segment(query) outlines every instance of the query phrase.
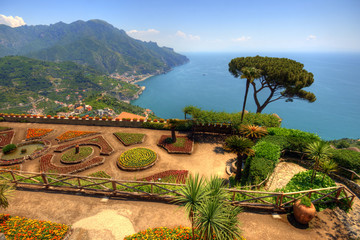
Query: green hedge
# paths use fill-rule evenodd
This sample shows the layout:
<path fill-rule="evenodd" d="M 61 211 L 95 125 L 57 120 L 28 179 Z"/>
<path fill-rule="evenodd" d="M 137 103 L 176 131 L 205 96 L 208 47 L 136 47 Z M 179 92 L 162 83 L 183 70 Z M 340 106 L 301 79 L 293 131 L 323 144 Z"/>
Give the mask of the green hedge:
<path fill-rule="evenodd" d="M 271 143 L 277 145 L 282 149 L 288 149 L 288 145 L 287 137 L 283 136 L 268 135 L 264 137 L 258 142 L 264 142 Z"/>
<path fill-rule="evenodd" d="M 322 139 L 316 134 L 307 132 L 296 129 L 292 129 L 275 127 L 270 127 L 272 128 L 268 128 L 268 131 L 269 135 L 281 136 L 290 137 L 299 137 L 304 139 L 308 139 L 314 141 L 319 141 Z"/>
<path fill-rule="evenodd" d="M 353 151 L 351 150 L 340 149 L 338 150 L 332 150 L 332 157 L 331 157 L 338 165 L 343 167 L 354 171 L 360 174 L 360 152 Z"/>
<path fill-rule="evenodd" d="M 241 113 L 242 112 L 234 113 L 220 112 L 203 110 L 199 108 L 191 106 L 191 108 L 187 108 L 187 114 L 191 115 L 192 119 L 202 123 L 227 123 L 231 122 L 235 128 L 240 125 Z M 279 119 L 271 114 L 259 113 L 250 113 L 245 114 L 244 117 L 243 124 L 250 124 L 268 127 L 280 127 L 281 123 Z"/>
<path fill-rule="evenodd" d="M 2 150 L 4 154 L 6 154 L 13 150 L 17 148 L 18 147 L 14 144 L 9 144 L 5 146 L 4 146 Z"/>
<path fill-rule="evenodd" d="M 315 141 L 321 141 L 321 139 L 317 134 L 306 132 L 299 130 L 295 129 L 279 128 L 268 128 L 268 132 L 269 134 L 264 140 L 269 141 L 267 142 L 272 142 L 278 145 L 283 149 L 285 149 L 295 151 L 304 152 L 305 148 L 307 147 L 309 143 L 311 143 Z"/>
<path fill-rule="evenodd" d="M 255 151 L 255 156 L 247 159 L 244 170 L 242 184 L 248 184 L 252 185 L 257 184 L 266 179 L 267 176 L 272 173 L 280 157 L 281 148 L 277 145 L 269 142 L 263 141 L 259 141 L 253 148 Z"/>

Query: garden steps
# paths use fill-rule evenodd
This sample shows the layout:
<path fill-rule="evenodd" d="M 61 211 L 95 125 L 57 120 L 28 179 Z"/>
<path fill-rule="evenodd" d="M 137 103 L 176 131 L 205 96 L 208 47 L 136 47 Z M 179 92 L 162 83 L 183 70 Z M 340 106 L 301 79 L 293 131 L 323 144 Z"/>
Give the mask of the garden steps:
<path fill-rule="evenodd" d="M 275 167 L 274 171 L 270 177 L 265 187 L 268 191 L 273 191 L 277 189 L 285 187 L 287 184 L 295 174 L 300 173 L 298 172 L 306 171 L 307 169 L 297 164 L 290 162 L 286 162 L 282 161 Z"/>

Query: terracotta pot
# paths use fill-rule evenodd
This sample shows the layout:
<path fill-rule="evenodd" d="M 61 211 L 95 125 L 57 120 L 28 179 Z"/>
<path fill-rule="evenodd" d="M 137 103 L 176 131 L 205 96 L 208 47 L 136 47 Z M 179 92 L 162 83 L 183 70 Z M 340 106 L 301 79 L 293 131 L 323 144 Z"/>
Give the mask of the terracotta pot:
<path fill-rule="evenodd" d="M 315 216 L 316 212 L 316 210 L 312 202 L 310 207 L 300 204 L 301 200 L 297 200 L 293 206 L 294 216 L 297 222 L 301 223 L 302 224 L 306 224 L 310 222 Z"/>

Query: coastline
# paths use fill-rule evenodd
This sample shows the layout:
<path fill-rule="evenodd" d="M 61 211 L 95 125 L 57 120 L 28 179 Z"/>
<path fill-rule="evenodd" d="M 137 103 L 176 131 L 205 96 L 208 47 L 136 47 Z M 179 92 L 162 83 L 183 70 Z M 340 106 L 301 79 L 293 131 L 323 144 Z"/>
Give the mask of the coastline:
<path fill-rule="evenodd" d="M 156 75 L 150 75 L 148 76 L 147 76 L 139 80 L 136 80 L 130 83 L 135 84 L 139 82 L 145 81 L 145 80 L 154 76 Z"/>

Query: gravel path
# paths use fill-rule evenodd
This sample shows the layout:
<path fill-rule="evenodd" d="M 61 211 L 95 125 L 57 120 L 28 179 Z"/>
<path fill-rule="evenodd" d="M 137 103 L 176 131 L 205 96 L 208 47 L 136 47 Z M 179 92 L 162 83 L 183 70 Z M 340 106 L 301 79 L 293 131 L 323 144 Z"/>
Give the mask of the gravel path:
<path fill-rule="evenodd" d="M 280 162 L 275 168 L 273 173 L 270 177 L 265 187 L 268 191 L 273 191 L 277 189 L 283 188 L 291 179 L 294 175 L 300 172 L 304 171 L 308 170 L 307 169 L 297 164 L 289 162 Z"/>

